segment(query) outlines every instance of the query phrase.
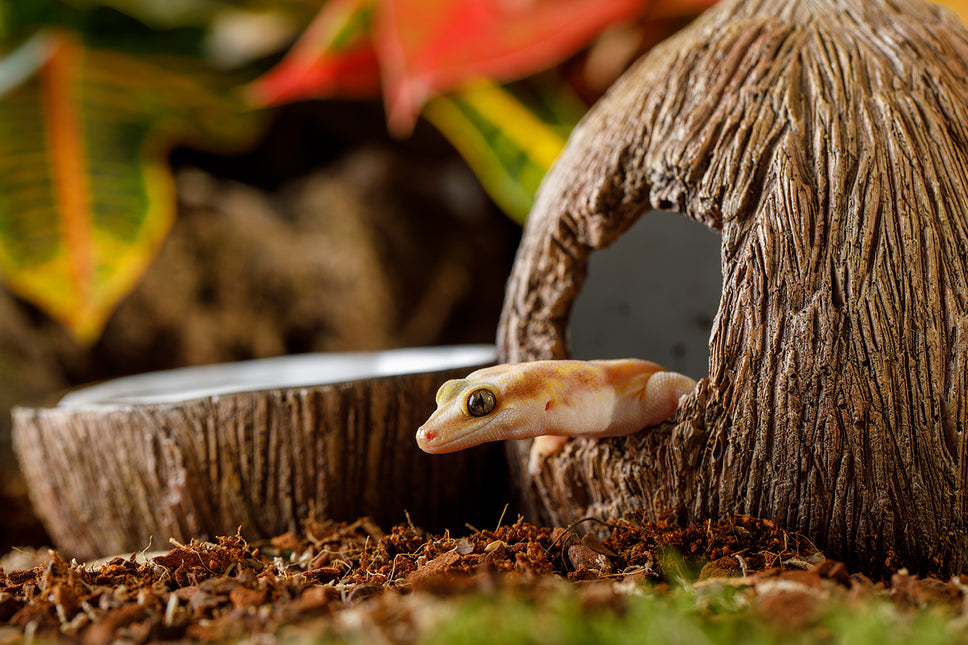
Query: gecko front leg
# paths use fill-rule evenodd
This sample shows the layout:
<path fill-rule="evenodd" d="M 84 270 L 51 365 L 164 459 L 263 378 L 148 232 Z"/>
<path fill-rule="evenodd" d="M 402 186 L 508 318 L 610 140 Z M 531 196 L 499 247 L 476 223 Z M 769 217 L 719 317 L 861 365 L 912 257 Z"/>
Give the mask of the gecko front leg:
<path fill-rule="evenodd" d="M 560 452 L 563 449 L 569 438 L 568 436 L 554 435 L 541 435 L 534 438 L 530 447 L 528 463 L 528 472 L 532 477 L 537 476 L 540 472 L 541 464 L 549 457 Z"/>

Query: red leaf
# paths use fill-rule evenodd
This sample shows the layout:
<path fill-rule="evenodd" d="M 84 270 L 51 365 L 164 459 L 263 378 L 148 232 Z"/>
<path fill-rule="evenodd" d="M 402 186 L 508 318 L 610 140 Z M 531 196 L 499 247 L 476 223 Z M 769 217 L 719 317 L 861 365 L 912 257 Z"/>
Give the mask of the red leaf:
<path fill-rule="evenodd" d="M 650 0 L 378 0 L 374 36 L 383 71 L 385 99 L 391 128 L 397 131 L 409 130 L 424 102 L 431 96 L 482 76 L 501 81 L 522 77 L 556 64 L 578 50 L 611 24 L 633 18 L 647 6 Z"/>
<path fill-rule="evenodd" d="M 578 51 L 611 25 L 639 16 L 647 23 L 696 14 L 716 0 L 519 0 L 327 0 L 319 14 L 280 64 L 249 87 L 251 100 L 263 106 L 310 97 L 372 98 L 379 95 L 382 83 L 391 129 L 401 133 L 411 128 L 423 104 L 433 95 L 451 90 L 481 77 L 501 82 L 525 76 L 554 65 Z"/>
<path fill-rule="evenodd" d="M 380 73 L 375 51 L 370 43 L 366 42 L 355 48 L 333 53 L 325 53 L 314 58 L 294 56 L 288 56 L 276 67 L 249 86 L 250 98 L 257 106 L 268 106 L 309 98 L 340 97 L 354 99 L 374 98 L 379 96 L 381 91 Z"/>
<path fill-rule="evenodd" d="M 369 32 L 370 27 L 369 14 L 371 8 L 368 0 L 329 0 L 279 65 L 250 85 L 248 89 L 251 100 L 257 105 L 265 106 L 311 97 L 373 98 L 380 95 L 381 87 L 379 65 Z"/>

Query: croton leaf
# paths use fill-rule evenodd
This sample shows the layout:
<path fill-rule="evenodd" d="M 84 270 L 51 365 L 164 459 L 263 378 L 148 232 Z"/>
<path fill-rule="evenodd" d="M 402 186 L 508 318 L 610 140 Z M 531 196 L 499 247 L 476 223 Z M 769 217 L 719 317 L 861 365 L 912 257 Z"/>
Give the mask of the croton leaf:
<path fill-rule="evenodd" d="M 500 86 L 483 80 L 434 98 L 427 104 L 423 115 L 446 136 L 470 166 L 487 192 L 512 219 L 523 224 L 532 204 L 534 195 L 542 178 L 562 149 L 569 133 L 582 114 L 582 105 L 561 86 L 549 86 L 539 96 L 531 96 L 526 103 Z"/>
<path fill-rule="evenodd" d="M 482 77 L 500 81 L 517 79 L 551 66 L 574 53 L 611 24 L 632 18 L 648 4 L 649 0 L 379 0 L 379 10 L 375 17 L 374 38 L 382 67 L 389 125 L 393 131 L 404 132 L 410 128 L 424 103 L 434 94 L 441 93 Z"/>
<path fill-rule="evenodd" d="M 40 307 L 68 328 L 79 341 L 95 341 L 113 308 L 135 284 L 155 254 L 174 217 L 175 200 L 165 152 L 175 139 L 190 137 L 213 144 L 245 141 L 254 131 L 252 119 L 234 111 L 230 104 L 182 75 L 115 53 L 87 49 L 63 32 L 48 32 L 36 37 L 0 64 L 0 165 L 0 271 L 11 290 Z"/>
<path fill-rule="evenodd" d="M 577 51 L 609 25 L 633 17 L 650 4 L 648 0 L 329 0 L 281 63 L 249 87 L 251 99 L 258 105 L 270 105 L 302 98 L 336 96 L 347 98 L 378 96 L 382 85 L 391 129 L 402 133 L 410 130 L 423 104 L 433 96 L 484 78 L 503 81 L 524 77 L 556 63 Z"/>
<path fill-rule="evenodd" d="M 346 98 L 370 98 L 379 96 L 381 90 L 380 69 L 371 37 L 371 2 L 367 0 L 329 0 L 279 64 L 269 72 L 248 86 L 247 91 L 250 99 L 255 105 L 268 106 L 305 98 L 341 97 Z"/>

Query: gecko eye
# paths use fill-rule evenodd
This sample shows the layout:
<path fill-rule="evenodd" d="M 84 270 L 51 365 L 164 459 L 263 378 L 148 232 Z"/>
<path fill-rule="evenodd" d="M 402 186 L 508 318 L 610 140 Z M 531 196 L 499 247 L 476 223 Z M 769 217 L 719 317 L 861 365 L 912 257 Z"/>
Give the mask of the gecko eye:
<path fill-rule="evenodd" d="M 496 398 L 492 390 L 481 388 L 473 391 L 469 394 L 466 400 L 466 408 L 468 413 L 474 417 L 480 417 L 485 416 L 494 410 L 496 406 Z"/>

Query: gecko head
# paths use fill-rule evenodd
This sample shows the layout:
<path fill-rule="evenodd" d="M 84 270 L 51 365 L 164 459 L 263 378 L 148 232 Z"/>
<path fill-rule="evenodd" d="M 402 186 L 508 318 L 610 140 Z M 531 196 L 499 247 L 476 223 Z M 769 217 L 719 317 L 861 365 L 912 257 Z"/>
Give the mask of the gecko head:
<path fill-rule="evenodd" d="M 489 378 L 497 375 L 480 369 L 466 378 L 447 381 L 439 389 L 436 397 L 437 409 L 427 421 L 417 431 L 416 439 L 419 447 L 427 453 L 447 453 L 478 445 L 486 442 L 520 437 L 516 436 L 521 416 L 521 403 L 514 397 L 507 381 L 499 378 Z"/>

